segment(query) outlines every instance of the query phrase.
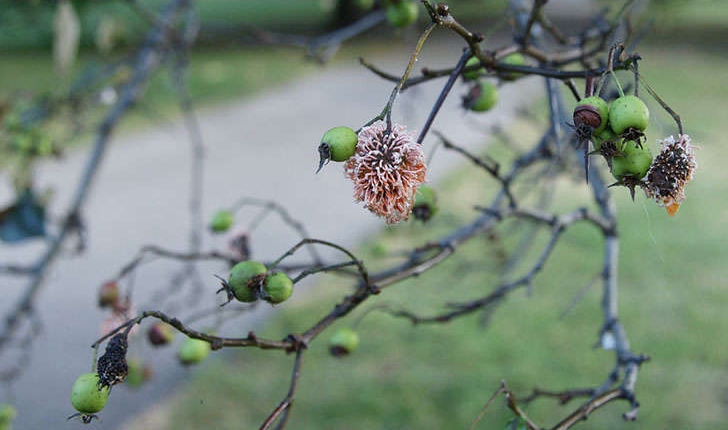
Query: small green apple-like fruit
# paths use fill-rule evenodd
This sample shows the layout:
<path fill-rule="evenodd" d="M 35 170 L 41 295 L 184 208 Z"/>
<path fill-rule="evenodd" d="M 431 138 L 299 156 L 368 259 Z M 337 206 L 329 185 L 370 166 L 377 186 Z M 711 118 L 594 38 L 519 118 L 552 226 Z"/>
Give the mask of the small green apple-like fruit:
<path fill-rule="evenodd" d="M 357 349 L 359 342 L 359 337 L 357 333 L 348 327 L 343 327 L 336 330 L 329 340 L 329 350 L 332 355 L 338 357 L 342 357 L 351 354 Z"/>
<path fill-rule="evenodd" d="M 643 132 L 647 128 L 649 121 L 649 110 L 643 101 L 634 95 L 627 95 L 618 98 L 612 102 L 609 108 L 609 122 L 612 129 L 615 133 L 619 135 L 629 128 L 633 128 Z"/>
<path fill-rule="evenodd" d="M 400 28 L 406 27 L 416 21 L 418 16 L 419 11 L 417 3 L 411 0 L 385 0 L 384 4 L 386 19 L 393 27 Z"/>
<path fill-rule="evenodd" d="M 280 272 L 267 276 L 263 286 L 263 298 L 267 301 L 273 304 L 278 304 L 288 299 L 291 295 L 293 291 L 293 281 L 284 273 Z"/>
<path fill-rule="evenodd" d="M 149 342 L 155 346 L 159 346 L 166 345 L 172 342 L 174 338 L 174 328 L 168 324 L 163 322 L 155 322 L 149 329 L 147 333 Z"/>
<path fill-rule="evenodd" d="M 574 124 L 578 132 L 582 132 L 586 134 L 598 134 L 604 131 L 607 127 L 609 119 L 609 108 L 605 100 L 598 96 L 592 96 L 585 98 L 578 102 L 574 110 L 573 115 Z M 591 131 L 591 133 L 586 132 Z"/>
<path fill-rule="evenodd" d="M 132 358 L 127 360 L 128 366 L 128 374 L 125 380 L 125 384 L 131 388 L 139 388 L 146 382 L 150 379 L 151 375 L 151 369 L 145 366 L 141 360 L 136 358 Z"/>
<path fill-rule="evenodd" d="M 99 388 L 99 377 L 97 373 L 87 373 L 79 376 L 73 384 L 71 396 L 71 402 L 74 408 L 82 414 L 93 414 L 102 410 L 107 402 L 109 391 L 109 387 Z"/>
<path fill-rule="evenodd" d="M 199 363 L 205 360 L 211 351 L 211 347 L 209 343 L 200 339 L 187 338 L 181 345 L 178 355 L 179 361 L 186 366 Z"/>
<path fill-rule="evenodd" d="M 221 210 L 215 213 L 210 223 L 210 231 L 217 233 L 222 233 L 228 231 L 234 222 L 234 215 L 232 212 L 225 210 Z"/>
<path fill-rule="evenodd" d="M 120 293 L 118 284 L 114 281 L 110 281 L 105 283 L 99 288 L 98 295 L 98 306 L 102 308 L 115 306 L 118 302 L 120 297 Z"/>
<path fill-rule="evenodd" d="M 267 272 L 266 267 L 261 263 L 249 260 L 238 263 L 232 267 L 228 281 L 228 285 L 236 299 L 242 302 L 255 302 L 260 296 L 260 286 L 264 280 Z"/>
<path fill-rule="evenodd" d="M 498 91 L 495 85 L 487 81 L 480 81 L 470 89 L 470 91 L 463 98 L 463 107 L 476 112 L 482 112 L 490 109 L 498 102 Z"/>
<path fill-rule="evenodd" d="M 351 128 L 343 126 L 339 126 L 329 130 L 322 136 L 321 143 L 318 148 L 320 160 L 317 173 L 321 170 L 323 166 L 331 160 L 336 161 L 346 161 L 355 154 L 358 137 L 356 132 Z"/>
<path fill-rule="evenodd" d="M 602 151 L 602 143 L 609 141 L 613 142 L 616 149 L 617 135 L 609 127 L 599 133 L 594 133 L 592 136 L 592 141 L 597 151 Z M 617 154 L 601 154 L 607 157 L 611 157 Z"/>
<path fill-rule="evenodd" d="M 482 67 L 477 69 L 463 72 L 462 75 L 464 79 L 469 80 L 474 80 L 478 78 L 480 74 L 484 69 Z M 480 64 L 480 60 L 476 57 L 471 57 L 466 63 L 465 68 L 473 66 Z"/>
<path fill-rule="evenodd" d="M 516 52 L 508 55 L 499 61 L 504 64 L 518 66 L 524 66 L 527 64 L 524 56 L 520 53 Z M 510 81 L 514 80 L 523 74 L 522 73 L 514 72 L 503 72 L 499 75 L 503 80 Z"/>
<path fill-rule="evenodd" d="M 435 192 L 430 186 L 422 185 L 417 188 L 415 198 L 415 202 L 413 206 L 412 212 L 416 219 L 426 222 L 434 216 L 438 211 L 437 200 Z"/>
<path fill-rule="evenodd" d="M 17 415 L 17 410 L 13 405 L 9 404 L 0 404 L 0 426 L 4 425 L 8 426 L 4 428 L 10 429 L 10 426 Z"/>
<path fill-rule="evenodd" d="M 349 127 L 341 126 L 330 129 L 326 132 L 321 139 L 321 145 L 328 145 L 330 156 L 329 158 L 334 161 L 345 161 L 354 155 L 358 137 L 355 131 Z"/>
<path fill-rule="evenodd" d="M 635 141 L 629 141 L 624 144 L 622 155 L 614 156 L 611 161 L 611 171 L 614 177 L 618 180 L 624 180 L 627 176 L 638 180 L 643 178 L 647 173 L 652 162 L 652 155 L 647 147 L 638 147 Z"/>

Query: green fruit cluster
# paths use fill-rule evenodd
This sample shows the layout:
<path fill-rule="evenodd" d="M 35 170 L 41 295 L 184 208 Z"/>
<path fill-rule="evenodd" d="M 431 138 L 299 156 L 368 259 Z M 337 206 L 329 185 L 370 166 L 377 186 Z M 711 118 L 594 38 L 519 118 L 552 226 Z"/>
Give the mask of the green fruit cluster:
<path fill-rule="evenodd" d="M 251 260 L 247 260 L 236 264 L 231 270 L 226 286 L 230 291 L 234 298 L 242 302 L 250 303 L 262 299 L 272 304 L 279 304 L 286 300 L 292 295 L 293 289 L 293 282 L 287 274 L 281 272 L 273 273 L 268 273 L 268 269 L 261 263 Z"/>
<path fill-rule="evenodd" d="M 612 175 L 621 183 L 625 184 L 629 182 L 633 184 L 641 180 L 646 174 L 652 162 L 653 158 L 648 148 L 642 145 L 640 141 L 649 123 L 649 110 L 643 101 L 634 95 L 625 95 L 616 99 L 609 105 L 598 96 L 593 96 L 582 99 L 574 110 L 574 124 L 580 139 L 593 141 L 596 150 L 607 159 Z"/>

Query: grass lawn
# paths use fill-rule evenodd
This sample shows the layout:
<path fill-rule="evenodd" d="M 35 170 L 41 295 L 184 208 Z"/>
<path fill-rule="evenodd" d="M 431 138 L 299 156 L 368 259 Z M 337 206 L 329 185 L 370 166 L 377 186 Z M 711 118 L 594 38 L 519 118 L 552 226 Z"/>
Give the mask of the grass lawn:
<path fill-rule="evenodd" d="M 613 362 L 613 353 L 592 349 L 601 323 L 599 286 L 592 287 L 577 306 L 562 319 L 560 313 L 600 267 L 602 256 L 600 236 L 588 226 L 576 226 L 568 231 L 542 273 L 536 278 L 531 296 L 516 291 L 498 308 L 486 329 L 481 326 L 482 313 L 442 325 L 417 327 L 374 311 L 357 326 L 362 340 L 358 352 L 342 360 L 327 355 L 325 335 L 312 344 L 306 356 L 290 427 L 295 429 L 466 428 L 503 378 L 519 394 L 525 395 L 535 386 L 555 390 L 600 384 Z M 683 116 L 687 131 L 697 146 L 700 166 L 681 211 L 673 219 L 640 194 L 633 204 L 624 189 L 613 189 L 619 207 L 621 243 L 620 286 L 620 315 L 635 350 L 653 357 L 642 369 L 636 389 L 642 406 L 637 424 L 624 424 L 620 416 L 629 407 L 619 402 L 600 410 L 577 428 L 714 429 L 727 422 L 728 351 L 723 340 L 728 329 L 727 248 L 724 222 L 728 208 L 728 170 L 717 165 L 728 157 L 728 122 L 722 104 L 728 97 L 722 78 L 728 59 L 697 52 L 654 48 L 645 50 L 641 69 L 652 86 Z M 236 429 L 257 427 L 286 392 L 293 357 L 276 352 L 247 349 L 211 359 L 171 402 L 169 429 Z M 445 302 L 466 300 L 486 294 L 498 280 L 491 270 L 499 264 L 497 251 L 486 238 L 475 238 L 435 270 L 386 290 L 371 303 L 397 304 L 426 315 L 434 312 Z M 408 224 L 383 231 L 358 250 L 367 262 L 376 268 L 382 249 L 393 252 L 435 237 L 476 215 L 466 210 L 478 197 L 492 192 L 492 181 L 469 165 L 438 186 L 444 210 L 426 227 Z M 325 313 L 348 291 L 347 281 L 322 275 L 319 284 L 280 309 L 259 335 L 276 338 L 305 329 Z M 586 193 L 581 181 L 559 182 L 559 206 L 564 212 L 581 205 Z M 566 411 L 549 399 L 530 404 L 527 412 L 542 425 L 550 425 Z M 501 401 L 495 403 L 477 428 L 502 429 L 511 415 Z M 675 132 L 667 117 L 651 106 L 653 114 L 649 143 Z M 338 324 L 351 324 L 370 304 Z M 535 131 L 524 125 L 521 132 L 530 136 Z M 250 327 L 241 327 L 234 335 L 244 335 Z M 506 235 L 512 225 L 498 231 Z"/>

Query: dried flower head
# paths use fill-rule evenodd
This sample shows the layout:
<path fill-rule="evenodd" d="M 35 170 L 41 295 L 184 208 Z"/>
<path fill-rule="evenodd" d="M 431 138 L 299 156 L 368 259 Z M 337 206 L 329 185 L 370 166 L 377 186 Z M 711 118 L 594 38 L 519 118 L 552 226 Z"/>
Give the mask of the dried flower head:
<path fill-rule="evenodd" d="M 359 131 L 355 155 L 345 163 L 345 173 L 354 183 L 354 196 L 357 201 L 364 202 L 366 208 L 375 214 L 384 217 L 388 225 L 407 219 L 411 211 L 417 187 L 424 182 L 426 173 L 425 158 L 421 145 L 415 142 L 413 135 L 407 132 L 404 126 L 393 124 L 388 131 L 386 122 L 379 121 Z"/>
<path fill-rule="evenodd" d="M 672 135 L 661 142 L 662 148 L 661 152 L 654 160 L 645 178 L 644 190 L 648 197 L 655 199 L 659 205 L 664 205 L 671 216 L 675 214 L 685 198 L 684 187 L 692 178 L 697 165 L 690 137 L 686 135 L 679 135 L 676 141 Z"/>

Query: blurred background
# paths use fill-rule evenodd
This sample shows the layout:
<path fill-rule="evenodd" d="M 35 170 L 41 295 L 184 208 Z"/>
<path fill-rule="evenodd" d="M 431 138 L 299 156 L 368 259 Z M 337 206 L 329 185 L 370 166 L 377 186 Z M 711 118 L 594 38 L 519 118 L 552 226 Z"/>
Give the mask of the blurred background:
<path fill-rule="evenodd" d="M 421 10 L 418 23 L 400 30 L 381 23 L 333 50 L 315 51 L 261 42 L 271 34 L 300 35 L 287 45 L 346 26 L 367 14 L 367 2 L 359 0 L 206 0 L 194 2 L 199 22 L 195 42 L 185 59 L 165 58 L 117 127 L 82 213 L 85 227 L 83 252 L 77 254 L 74 241 L 65 244 L 37 295 L 32 320 L 21 327 L 19 339 L 0 356 L 0 402 L 15 405 L 17 429 L 82 427 L 79 421 L 65 421 L 74 411 L 68 399 L 74 379 L 91 367 L 93 343 L 109 311 L 97 308 L 97 289 L 136 256 L 141 247 L 152 243 L 170 249 L 225 249 L 232 236 L 246 233 L 254 257 L 272 260 L 298 241 L 298 234 L 273 213 L 258 224 L 256 210 L 240 210 L 233 233 L 221 235 L 191 233 L 221 208 L 231 207 L 241 196 L 276 200 L 307 227 L 309 235 L 350 246 L 372 267 L 474 218 L 470 207 L 495 191 L 495 184 L 457 155 L 438 153 L 427 179 L 437 187 L 442 213 L 426 225 L 410 223 L 389 228 L 352 202 L 350 185 L 334 163 L 315 176 L 316 148 L 325 130 L 341 124 L 357 128 L 380 112 L 393 86 L 359 65 L 359 57 L 396 76 L 402 72 L 427 18 Z M 639 72 L 681 117 L 698 150 L 698 169 L 684 205 L 674 219 L 639 193 L 634 203 L 623 188 L 614 189 L 621 225 L 620 312 L 634 351 L 653 357 L 642 369 L 636 391 L 642 407 L 637 425 L 621 421 L 627 405 L 617 402 L 599 411 L 577 428 L 721 428 L 728 420 L 728 316 L 726 222 L 728 172 L 718 164 L 728 155 L 725 71 L 728 67 L 728 2 L 717 0 L 636 2 L 649 28 L 637 50 L 643 57 Z M 586 288 L 601 263 L 601 237 L 587 227 L 571 229 L 528 295 L 517 291 L 492 315 L 481 314 L 442 325 L 418 327 L 380 313 L 358 311 L 339 326 L 359 320 L 360 350 L 343 360 L 330 357 L 322 340 L 307 355 L 291 421 L 292 428 L 466 428 L 504 378 L 515 392 L 526 396 L 534 386 L 556 390 L 599 385 L 611 368 L 613 354 L 593 348 L 600 326 L 600 287 Z M 59 19 L 59 2 L 39 0 L 0 0 L 0 175 L 0 202 L 4 208 L 17 204 L 17 190 L 31 183 L 50 223 L 57 223 L 74 196 L 99 125 L 136 71 L 133 62 L 155 16 L 168 4 L 163 0 L 71 1 L 73 13 Z M 131 344 L 130 353 L 152 377 L 116 387 L 93 429 L 235 429 L 257 427 L 288 390 L 292 357 L 261 350 L 221 351 L 196 368 L 182 368 L 175 358 L 181 335 L 170 348 L 151 348 L 140 335 Z M 541 79 L 529 78 L 502 86 L 498 108 L 482 117 L 459 108 L 464 86 L 459 83 L 434 127 L 479 153 L 516 142 L 524 149 L 546 125 L 547 108 Z M 480 295 L 497 282 L 498 250 L 487 237 L 470 244 L 427 275 L 392 289 L 372 303 L 405 305 L 429 314 L 448 301 Z M 121 286 L 128 292 L 133 288 L 135 310 L 158 309 L 185 316 L 218 306 L 216 274 L 224 277 L 228 267 L 219 261 L 200 264 L 194 277 L 181 262 L 152 261 Z M 232 309 L 241 315 L 219 328 L 223 335 L 244 336 L 250 331 L 275 339 L 306 328 L 349 291 L 347 280 L 331 276 L 314 277 L 284 306 Z M 455 18 L 489 36 L 488 48 L 510 43 L 505 0 L 454 0 L 448 3 Z M 405 91 L 396 104 L 395 119 L 418 130 L 441 88 L 442 80 Z M 544 11 L 566 32 L 578 30 L 611 1 L 551 0 Z M 415 67 L 446 68 L 458 62 L 464 43 L 450 32 L 439 31 L 429 40 Z M 0 264 L 31 264 L 42 252 L 49 238 L 24 232 L 23 240 L 0 242 Z M 1 273 L 0 312 L 7 316 L 26 291 L 28 279 Z M 581 176 L 560 182 L 556 207 L 564 212 L 579 206 L 588 195 Z M 647 138 L 651 145 L 677 130 L 656 102 L 648 102 L 653 116 Z M 569 409 L 548 399 L 529 404 L 528 414 L 552 424 Z M 507 407 L 496 403 L 477 428 L 502 429 L 511 421 Z M 59 25 L 63 34 L 78 33 L 78 52 L 58 53 Z M 198 158 L 189 131 L 199 125 L 205 158 Z M 216 325 L 214 316 L 197 323 L 200 330 Z M 179 80 L 183 79 L 189 97 L 181 96 Z M 185 119 L 185 102 L 197 112 Z M 197 213 L 189 198 L 200 195 Z M 507 137 L 492 133 L 497 124 Z"/>

